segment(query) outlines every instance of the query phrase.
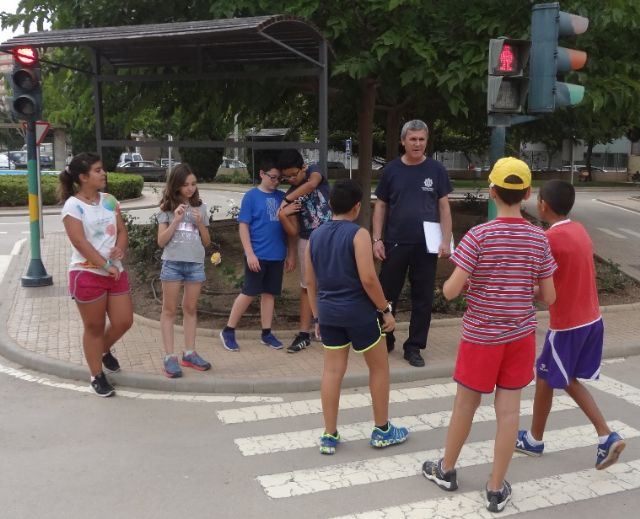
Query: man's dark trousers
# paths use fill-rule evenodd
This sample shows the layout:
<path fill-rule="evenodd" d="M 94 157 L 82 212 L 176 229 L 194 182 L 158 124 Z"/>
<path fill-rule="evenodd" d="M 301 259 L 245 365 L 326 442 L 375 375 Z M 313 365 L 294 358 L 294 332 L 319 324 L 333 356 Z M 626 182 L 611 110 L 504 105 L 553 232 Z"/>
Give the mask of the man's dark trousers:
<path fill-rule="evenodd" d="M 430 325 L 438 255 L 427 252 L 425 244 L 398 244 L 391 242 L 384 242 L 386 259 L 383 261 L 379 277 L 384 293 L 388 300 L 392 302 L 394 311 L 408 272 L 409 281 L 411 289 L 411 313 L 409 331 L 409 336 L 403 346 L 405 351 L 425 349 Z M 394 347 L 395 340 L 393 333 L 387 333 L 387 346 L 390 351 Z"/>

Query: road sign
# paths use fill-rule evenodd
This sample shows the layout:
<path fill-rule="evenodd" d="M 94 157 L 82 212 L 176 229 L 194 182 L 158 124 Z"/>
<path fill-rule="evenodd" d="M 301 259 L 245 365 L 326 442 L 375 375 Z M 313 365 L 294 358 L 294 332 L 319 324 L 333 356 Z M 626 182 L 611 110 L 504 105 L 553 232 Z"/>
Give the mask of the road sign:
<path fill-rule="evenodd" d="M 50 123 L 43 121 L 35 121 L 35 128 L 36 132 L 35 134 L 36 142 L 36 146 L 40 145 L 46 136 L 50 128 Z M 27 123 L 23 121 L 22 126 L 25 131 L 27 128 Z"/>
<path fill-rule="evenodd" d="M 49 130 L 50 126 L 49 122 L 40 121 L 36 121 L 36 145 L 40 145 L 46 136 Z"/>
<path fill-rule="evenodd" d="M 345 140 L 345 152 L 346 158 L 351 158 L 352 148 L 352 140 L 353 139 L 349 138 Z"/>

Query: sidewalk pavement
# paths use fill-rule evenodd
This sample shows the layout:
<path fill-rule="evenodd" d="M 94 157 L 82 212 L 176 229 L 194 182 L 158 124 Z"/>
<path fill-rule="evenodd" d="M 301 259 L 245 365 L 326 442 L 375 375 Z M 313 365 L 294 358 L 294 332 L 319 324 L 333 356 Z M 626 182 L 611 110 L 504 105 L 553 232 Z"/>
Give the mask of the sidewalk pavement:
<path fill-rule="evenodd" d="M 113 348 L 122 368 L 121 372 L 110 376 L 116 384 L 150 390 L 196 392 L 274 393 L 318 390 L 322 369 L 322 346 L 314 341 L 311 347 L 296 354 L 289 354 L 284 350 L 272 350 L 259 342 L 259 331 L 238 329 L 237 336 L 241 349 L 236 354 L 223 349 L 217 330 L 198 328 L 196 348 L 202 356 L 214 364 L 212 370 L 200 373 L 185 367 L 181 379 L 168 379 L 162 375 L 163 350 L 159 323 L 136 315 L 133 327 Z M 19 282 L 29 263 L 29 250 L 26 246 L 13 258 L 0 289 L 5 295 L 0 302 L 0 328 L 0 355 L 26 367 L 56 376 L 87 381 L 88 373 L 81 346 L 82 324 L 75 304 L 67 294 L 67 270 L 69 246 L 65 233 L 49 233 L 42 244 L 42 260 L 55 283 L 50 287 L 22 288 Z M 427 366 L 423 368 L 412 368 L 402 359 L 402 349 L 398 348 L 389 355 L 392 383 L 409 382 L 452 375 L 461 327 L 461 318 L 432 320 L 425 358 Z M 603 307 L 605 326 L 605 357 L 640 355 L 640 303 Z M 358 387 L 368 385 L 367 368 L 363 357 L 352 352 L 344 387 Z M 122 204 L 127 209 L 156 206 L 155 195 L 149 195 L 146 188 L 142 198 Z M 542 344 L 548 321 L 548 312 L 538 312 L 537 345 Z M 397 328 L 397 344 L 401 345 L 407 335 L 408 324 L 402 321 Z M 286 345 L 293 337 L 293 331 L 275 332 Z M 182 344 L 182 329 L 176 325 L 176 345 Z M 0 209 L 0 216 L 17 213 Z"/>

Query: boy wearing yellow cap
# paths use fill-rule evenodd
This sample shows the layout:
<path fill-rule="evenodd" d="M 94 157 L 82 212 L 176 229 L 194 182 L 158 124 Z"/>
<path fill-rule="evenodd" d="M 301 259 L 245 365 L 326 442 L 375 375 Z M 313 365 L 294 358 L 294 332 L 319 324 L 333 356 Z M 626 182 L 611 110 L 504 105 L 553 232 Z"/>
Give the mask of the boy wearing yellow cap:
<path fill-rule="evenodd" d="M 446 298 L 451 299 L 466 291 L 467 309 L 463 318 L 463 328 L 453 379 L 459 383 L 448 430 L 444 457 L 435 461 L 426 461 L 422 468 L 424 476 L 445 490 L 452 491 L 458 487 L 455 465 L 472 425 L 473 417 L 483 394 L 495 392 L 494 404 L 497 422 L 492 472 L 486 486 L 486 508 L 494 513 L 502 511 L 511 497 L 511 488 L 505 477 L 513 452 L 518 429 L 521 389 L 532 381 L 535 355 L 535 330 L 537 323 L 533 303 L 534 295 L 551 305 L 555 299 L 553 273 L 557 268 L 544 232 L 523 218 L 519 204 L 530 196 L 531 171 L 525 162 L 508 156 L 496 162 L 489 176 L 490 186 L 489 192 L 497 207 L 497 218 L 473 228 L 463 237 L 451 258 L 457 267 L 442 288 Z"/>

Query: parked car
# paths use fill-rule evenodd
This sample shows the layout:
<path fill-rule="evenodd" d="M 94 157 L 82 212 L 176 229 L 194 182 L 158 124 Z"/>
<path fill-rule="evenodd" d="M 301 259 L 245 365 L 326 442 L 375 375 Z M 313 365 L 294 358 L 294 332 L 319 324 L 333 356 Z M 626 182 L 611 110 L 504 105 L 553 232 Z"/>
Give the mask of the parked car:
<path fill-rule="evenodd" d="M 236 159 L 226 158 L 228 157 L 223 157 L 222 161 L 219 167 L 222 168 L 231 168 L 229 169 L 238 168 L 246 168 L 247 166 L 246 164 Z"/>
<path fill-rule="evenodd" d="M 172 168 L 177 165 L 181 163 L 181 162 L 174 159 L 165 158 L 161 158 L 160 161 L 160 165 L 163 167 L 168 168 Z"/>
<path fill-rule="evenodd" d="M 20 150 L 18 151 L 8 151 L 9 158 L 15 165 L 15 169 L 26 169 L 28 165 L 27 162 L 27 152 Z"/>
<path fill-rule="evenodd" d="M 0 153 L 0 169 L 15 169 L 15 165 L 13 161 L 9 158 L 9 154 L 7 153 Z"/>
<path fill-rule="evenodd" d="M 135 161 L 145 161 L 140 153 L 130 152 L 123 152 L 125 153 L 121 153 L 118 161 L 118 165 L 124 164 L 125 163 Z"/>
<path fill-rule="evenodd" d="M 387 160 L 382 157 L 374 156 L 372 159 L 372 170 L 378 170 L 384 168 L 387 162 L 385 161 Z"/>
<path fill-rule="evenodd" d="M 575 172 L 588 171 L 587 165 L 583 164 L 574 164 L 573 166 L 573 170 L 574 174 Z M 591 171 L 594 172 L 606 172 L 607 170 L 592 165 L 591 167 Z M 562 166 L 561 171 L 571 171 L 571 167 L 572 166 L 568 165 L 566 166 Z"/>
<path fill-rule="evenodd" d="M 345 169 L 345 164 L 339 161 L 327 161 L 327 169 Z"/>
<path fill-rule="evenodd" d="M 166 168 L 159 165 L 151 161 L 132 161 L 116 166 L 116 172 L 128 173 L 141 175 L 145 180 L 154 181 L 164 181 L 166 176 Z"/>
<path fill-rule="evenodd" d="M 40 157 L 40 168 L 43 170 L 52 170 L 54 167 L 54 163 L 53 158 L 49 155 L 45 155 L 41 154 Z"/>

